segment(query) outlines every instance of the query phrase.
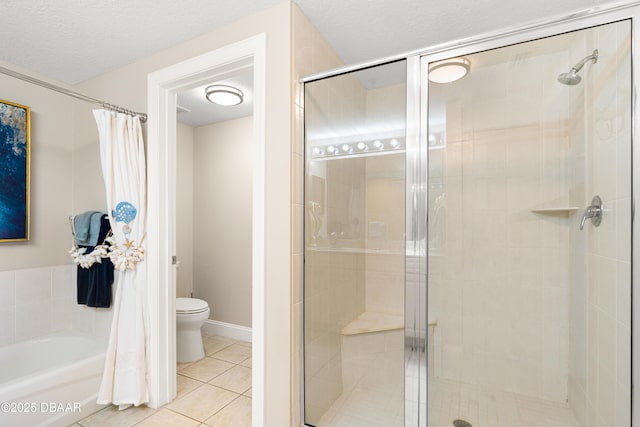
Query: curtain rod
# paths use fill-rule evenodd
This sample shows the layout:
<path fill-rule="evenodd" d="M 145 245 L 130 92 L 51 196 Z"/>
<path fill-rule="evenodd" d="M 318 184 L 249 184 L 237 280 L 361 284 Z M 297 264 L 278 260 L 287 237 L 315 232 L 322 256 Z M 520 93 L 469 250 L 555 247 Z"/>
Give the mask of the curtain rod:
<path fill-rule="evenodd" d="M 29 82 L 63 94 L 87 102 L 100 106 L 105 109 L 139 117 L 141 122 L 144 123 L 147 121 L 147 114 L 143 113 L 140 113 L 130 110 L 96 99 L 87 96 L 52 84 L 0 66 L 0 72 L 9 76 Z"/>

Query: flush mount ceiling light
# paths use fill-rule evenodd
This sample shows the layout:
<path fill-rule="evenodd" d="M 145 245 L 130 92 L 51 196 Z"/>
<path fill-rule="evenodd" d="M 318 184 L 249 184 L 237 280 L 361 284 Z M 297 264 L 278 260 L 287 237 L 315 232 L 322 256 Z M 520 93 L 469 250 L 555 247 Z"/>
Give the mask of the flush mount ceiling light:
<path fill-rule="evenodd" d="M 449 83 L 460 79 L 468 73 L 470 69 L 470 62 L 465 58 L 451 58 L 434 64 L 430 66 L 428 76 L 429 80 L 435 83 Z"/>
<path fill-rule="evenodd" d="M 243 100 L 243 92 L 240 90 L 234 87 L 226 85 L 213 85 L 206 87 L 205 91 L 207 100 L 218 105 L 231 106 L 240 104 Z"/>

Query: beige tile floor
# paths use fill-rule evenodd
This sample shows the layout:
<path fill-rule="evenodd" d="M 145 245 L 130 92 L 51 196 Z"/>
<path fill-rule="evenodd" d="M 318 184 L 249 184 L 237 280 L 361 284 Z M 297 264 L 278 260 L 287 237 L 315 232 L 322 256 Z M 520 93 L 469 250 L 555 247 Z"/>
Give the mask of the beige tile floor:
<path fill-rule="evenodd" d="M 251 347 L 250 343 L 219 336 L 203 336 L 206 357 L 198 362 L 178 364 L 177 389 L 177 397 L 170 403 L 158 409 L 152 409 L 145 406 L 132 407 L 120 412 L 115 406 L 109 406 L 79 421 L 70 427 L 105 427 L 110 426 L 127 427 L 131 426 L 150 427 L 195 427 L 199 426 L 224 427 L 251 427 Z"/>

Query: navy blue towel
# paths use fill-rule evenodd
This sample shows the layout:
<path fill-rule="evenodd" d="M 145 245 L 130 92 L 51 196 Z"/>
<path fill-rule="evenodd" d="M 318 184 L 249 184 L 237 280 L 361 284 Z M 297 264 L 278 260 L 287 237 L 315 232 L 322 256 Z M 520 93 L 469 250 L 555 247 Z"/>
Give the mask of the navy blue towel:
<path fill-rule="evenodd" d="M 101 263 L 94 263 L 90 268 L 86 269 L 78 265 L 77 270 L 77 300 L 78 304 L 86 304 L 87 306 L 94 307 L 106 308 L 110 307 L 112 296 L 112 286 L 114 279 L 114 266 L 109 258 L 103 258 Z M 106 214 L 101 217 L 100 226 L 100 230 L 97 242 L 102 243 L 110 230 L 110 223 Z M 79 246 L 88 248 L 85 253 L 93 252 L 94 246 Z"/>

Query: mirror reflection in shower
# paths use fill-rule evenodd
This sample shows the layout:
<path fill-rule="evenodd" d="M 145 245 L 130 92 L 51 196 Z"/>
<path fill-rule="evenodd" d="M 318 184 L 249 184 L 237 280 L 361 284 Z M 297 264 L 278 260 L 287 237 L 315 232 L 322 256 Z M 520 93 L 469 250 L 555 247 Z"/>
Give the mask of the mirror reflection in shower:
<path fill-rule="evenodd" d="M 304 369 L 305 423 L 319 427 L 342 426 L 354 419 L 372 425 L 404 425 L 404 326 L 405 178 L 406 64 L 399 62 L 305 84 L 305 158 Z"/>

